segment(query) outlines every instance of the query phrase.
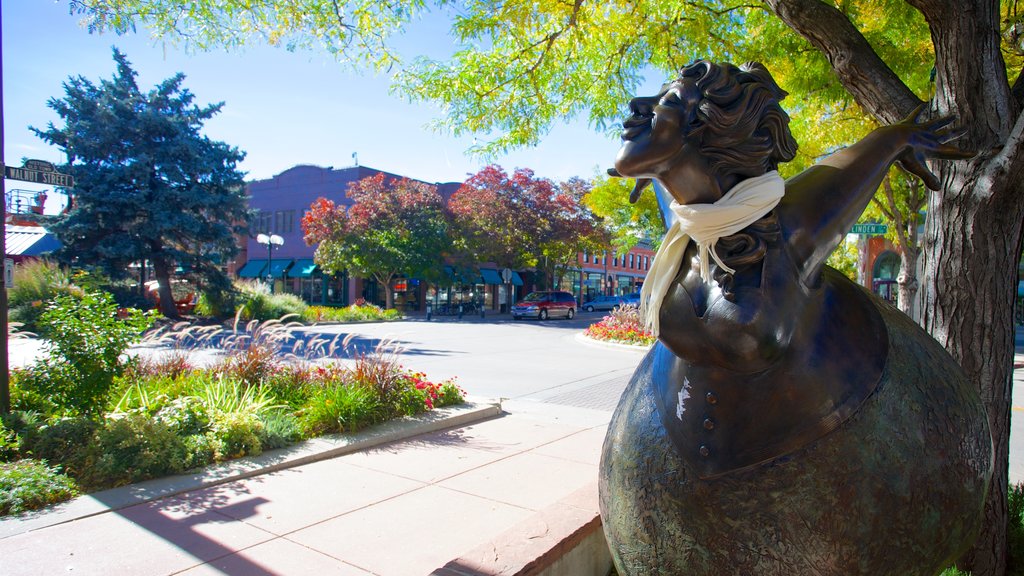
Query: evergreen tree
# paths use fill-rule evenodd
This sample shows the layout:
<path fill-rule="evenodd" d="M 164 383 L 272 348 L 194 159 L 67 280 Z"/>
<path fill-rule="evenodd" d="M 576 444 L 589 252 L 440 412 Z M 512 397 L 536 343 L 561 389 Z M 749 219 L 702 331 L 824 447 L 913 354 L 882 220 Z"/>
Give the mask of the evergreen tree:
<path fill-rule="evenodd" d="M 45 130 L 31 128 L 41 139 L 62 149 L 69 161 L 60 170 L 74 175 L 75 187 L 68 190 L 71 209 L 51 228 L 64 244 L 57 257 L 78 267 L 99 269 L 114 279 L 128 276 L 129 264 L 150 261 L 158 284 L 160 312 L 169 317 L 178 316 L 169 284 L 177 266 L 189 271 L 191 276 L 209 286 L 226 286 L 227 278 L 220 266 L 237 251 L 236 234 L 242 233 L 247 223 L 247 204 L 242 173 L 235 168 L 245 153 L 222 142 L 211 140 L 200 133 L 203 123 L 220 111 L 222 104 L 199 107 L 193 104 L 194 96 L 182 86 L 184 76 L 178 73 L 144 94 L 137 85 L 135 73 L 125 55 L 114 48 L 115 76 L 97 85 L 79 75 L 66 81 L 64 98 L 51 98 L 48 104 L 65 123 L 61 128 L 50 123 Z"/>

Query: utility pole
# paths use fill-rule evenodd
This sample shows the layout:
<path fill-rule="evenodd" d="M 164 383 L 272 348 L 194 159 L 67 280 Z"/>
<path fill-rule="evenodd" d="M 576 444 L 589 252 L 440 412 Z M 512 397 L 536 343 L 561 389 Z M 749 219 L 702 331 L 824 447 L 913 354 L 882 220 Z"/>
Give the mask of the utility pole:
<path fill-rule="evenodd" d="M 10 409 L 9 369 L 8 346 L 8 305 L 6 279 L 6 270 L 0 277 L 0 339 L 3 339 L 0 343 L 0 414 L 6 415 Z M 4 143 L 3 134 L 4 130 L 3 113 L 3 79 L 2 52 L 0 52 L 0 164 L 3 168 L 0 172 L 0 223 L 0 258 L 6 259 L 6 199 L 5 178 L 6 166 L 4 162 Z M 2 45 L 2 16 L 0 16 L 0 45 Z"/>

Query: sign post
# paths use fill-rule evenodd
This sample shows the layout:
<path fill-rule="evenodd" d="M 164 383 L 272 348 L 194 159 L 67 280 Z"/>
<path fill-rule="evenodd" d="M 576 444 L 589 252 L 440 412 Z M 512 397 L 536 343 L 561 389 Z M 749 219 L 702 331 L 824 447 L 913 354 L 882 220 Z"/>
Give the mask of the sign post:
<path fill-rule="evenodd" d="M 13 262 L 8 273 L 6 254 L 6 192 L 4 184 L 5 179 L 15 180 L 46 184 L 58 187 L 70 188 L 75 185 L 72 175 L 58 173 L 52 163 L 41 160 L 30 159 L 25 161 L 22 167 L 3 166 L 2 176 L 0 176 L 0 191 L 4 191 L 0 198 L 0 213 L 3 217 L 0 221 L 0 251 L 4 256 L 5 268 L 4 273 L 0 278 L 0 414 L 8 414 L 10 407 L 8 342 L 8 312 L 7 289 L 13 285 Z M 3 127 L 2 104 L 2 80 L 0 80 L 0 162 L 4 155 L 2 135 Z"/>
<path fill-rule="evenodd" d="M 511 282 L 513 273 L 511 269 L 506 267 L 499 272 L 506 289 L 507 310 L 510 314 L 512 310 L 513 300 L 511 292 Z"/>

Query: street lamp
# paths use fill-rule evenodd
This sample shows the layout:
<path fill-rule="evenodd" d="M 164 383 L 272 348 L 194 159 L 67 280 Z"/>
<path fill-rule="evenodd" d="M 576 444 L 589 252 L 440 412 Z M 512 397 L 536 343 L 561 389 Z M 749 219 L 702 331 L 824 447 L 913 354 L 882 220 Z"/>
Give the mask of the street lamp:
<path fill-rule="evenodd" d="M 282 246 L 284 242 L 283 238 L 281 236 L 274 234 L 268 236 L 267 234 L 258 234 L 256 239 L 258 243 L 267 246 L 268 254 L 268 263 L 267 280 L 270 292 L 273 293 L 272 256 L 272 252 L 273 248 Z"/>

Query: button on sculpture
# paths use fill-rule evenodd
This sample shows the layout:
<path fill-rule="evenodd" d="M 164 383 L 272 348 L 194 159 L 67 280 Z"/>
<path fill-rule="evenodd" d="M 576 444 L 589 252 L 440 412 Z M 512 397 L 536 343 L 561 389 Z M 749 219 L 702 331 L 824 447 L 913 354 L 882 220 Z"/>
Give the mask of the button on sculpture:
<path fill-rule="evenodd" d="M 687 67 L 655 96 L 632 99 L 615 165 L 618 175 L 638 179 L 633 198 L 654 179 L 672 195 L 671 224 L 642 290 L 642 314 L 659 339 L 636 371 L 612 419 L 603 449 L 600 484 L 601 514 L 619 575 L 933 576 L 952 564 L 970 545 L 979 526 L 992 466 L 991 437 L 978 394 L 953 359 L 909 318 L 825 265 L 825 260 L 857 219 L 894 161 L 937 190 L 939 184 L 924 160 L 967 157 L 948 142 L 959 135 L 948 118 L 919 122 L 918 115 L 878 130 L 785 182 L 776 173 L 777 164 L 793 159 L 797 147 L 779 102 L 786 96 L 761 64 L 737 66 L 700 61 Z"/>

